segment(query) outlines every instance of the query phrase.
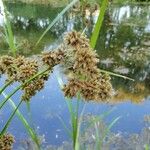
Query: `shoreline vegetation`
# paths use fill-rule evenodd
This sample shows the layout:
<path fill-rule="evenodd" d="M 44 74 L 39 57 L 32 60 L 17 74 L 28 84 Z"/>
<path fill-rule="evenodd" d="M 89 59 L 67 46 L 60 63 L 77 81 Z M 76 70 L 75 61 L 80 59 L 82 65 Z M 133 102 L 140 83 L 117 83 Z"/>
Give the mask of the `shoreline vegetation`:
<path fill-rule="evenodd" d="M 60 0 L 62 1 L 58 0 L 12 0 L 11 3 L 19 3 L 34 4 L 38 4 L 36 5 L 40 4 L 45 5 L 50 5 L 54 7 L 62 7 L 67 5 L 70 1 L 71 0 Z M 6 2 L 11 2 L 8 0 L 3 0 Z"/>
<path fill-rule="evenodd" d="M 10 0 L 4 0 L 5 1 L 3 2 L 18 3 L 30 4 L 39 5 L 49 5 L 53 7 L 63 7 L 70 3 L 73 0 L 60 0 L 62 1 L 58 0 L 11 0 L 12 1 L 10 2 Z M 136 4 L 140 4 L 138 5 L 142 4 L 142 5 L 146 4 L 150 4 L 150 1 L 148 0 L 109 0 L 109 2 L 111 2 L 113 4 L 123 4 L 121 5 L 128 4 L 132 5 Z M 99 2 L 101 3 L 101 0 L 84 0 L 86 1 L 82 0 L 86 3 L 92 4 L 92 5 L 96 3 L 100 3 Z"/>

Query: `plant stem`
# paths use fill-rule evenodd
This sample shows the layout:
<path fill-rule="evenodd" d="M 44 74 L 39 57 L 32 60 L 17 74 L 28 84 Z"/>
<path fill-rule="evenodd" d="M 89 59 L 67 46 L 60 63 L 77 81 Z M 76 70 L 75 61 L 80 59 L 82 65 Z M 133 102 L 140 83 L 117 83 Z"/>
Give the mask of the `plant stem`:
<path fill-rule="evenodd" d="M 101 69 L 100 68 L 100 72 L 109 74 L 110 75 L 118 77 L 125 79 L 132 80 L 130 81 L 135 81 L 135 80 L 129 77 L 118 74 L 108 71 Z"/>
<path fill-rule="evenodd" d="M 45 35 L 55 24 L 68 10 L 80 0 L 72 0 L 59 14 L 58 15 L 47 28 L 43 33 L 35 45 L 36 47 L 38 45 L 41 40 L 42 40 Z"/>
<path fill-rule="evenodd" d="M 98 37 L 100 32 L 104 17 L 108 4 L 108 0 L 103 0 L 101 6 L 100 13 L 96 24 L 91 38 L 90 44 L 93 49 L 95 48 Z"/>
<path fill-rule="evenodd" d="M 12 80 L 11 80 L 5 84 L 2 88 L 1 90 L 0 88 L 0 96 L 4 90 L 14 81 Z"/>
<path fill-rule="evenodd" d="M 1 136 L 4 134 L 9 126 L 9 125 L 11 122 L 16 112 L 23 101 L 21 100 L 16 108 L 8 120 L 1 132 L 0 135 Z"/>
<path fill-rule="evenodd" d="M 36 133 L 31 127 L 27 121 L 18 109 L 16 112 L 16 114 L 24 126 L 27 131 L 29 135 L 35 143 L 37 146 L 38 150 L 40 150 L 40 146 L 37 134 Z M 17 107 L 11 98 L 9 99 L 9 103 L 13 109 L 14 111 Z M 2 91 L 2 95 L 5 97 L 7 97 L 7 94 L 3 92 Z"/>
<path fill-rule="evenodd" d="M 45 70 L 38 73 L 32 77 L 24 83 L 19 86 L 11 93 L 4 99 L 0 105 L 0 110 L 9 99 L 10 98 L 18 91 L 27 84 L 31 82 L 32 80 L 45 73 L 49 70 L 49 68 Z"/>

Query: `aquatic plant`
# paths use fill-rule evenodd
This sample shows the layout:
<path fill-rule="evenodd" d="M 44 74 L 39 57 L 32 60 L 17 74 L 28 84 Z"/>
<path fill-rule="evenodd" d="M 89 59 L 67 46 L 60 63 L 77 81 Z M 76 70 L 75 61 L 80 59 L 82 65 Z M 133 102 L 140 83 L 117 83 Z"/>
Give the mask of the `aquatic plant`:
<path fill-rule="evenodd" d="M 98 101 L 105 100 L 111 97 L 112 93 L 112 88 L 109 75 L 104 74 L 100 73 L 100 71 L 97 66 L 98 60 L 96 52 L 90 47 L 88 39 L 80 33 L 74 31 L 69 33 L 65 36 L 65 40 L 62 46 L 58 49 L 54 51 L 49 52 L 45 52 L 39 56 L 40 63 L 35 59 L 30 58 L 26 58 L 22 56 L 15 58 L 11 56 L 4 56 L 0 57 L 1 74 L 7 74 L 7 82 L 14 81 L 20 82 L 20 83 L 25 85 L 21 88 L 24 92 L 22 99 L 24 100 L 28 100 L 37 93 L 35 91 L 40 91 L 44 86 L 45 81 L 47 80 L 49 76 L 52 71 L 54 66 L 60 64 L 64 71 L 68 79 L 68 84 L 65 85 L 63 89 L 65 96 L 72 98 L 77 96 L 75 95 L 79 92 L 84 99 L 90 101 L 88 100 Z M 38 73 L 41 69 L 44 65 L 49 71 L 45 74 L 44 74 L 29 82 L 31 83 L 26 83 L 27 80 Z"/>
<path fill-rule="evenodd" d="M 0 104 L 0 108 L 1 110 L 6 103 L 14 94 L 20 90 L 23 90 L 22 100 L 19 103 L 14 109 L 8 120 L 1 131 L 0 135 L 1 139 L 5 134 L 14 116 L 17 112 L 19 108 L 23 101 L 28 101 L 39 91 L 43 88 L 45 83 L 56 65 L 60 65 L 63 69 L 68 81 L 63 87 L 63 91 L 65 96 L 71 98 L 76 97 L 78 98 L 77 103 L 75 109 L 71 100 L 69 99 L 67 103 L 70 115 L 72 130 L 70 131 L 73 144 L 73 149 L 78 150 L 80 146 L 79 141 L 80 124 L 80 120 L 82 120 L 82 114 L 83 113 L 79 114 L 79 107 L 80 99 L 84 99 L 86 101 L 97 101 L 95 102 L 107 101 L 112 95 L 112 88 L 109 75 L 106 72 L 101 74 L 101 70 L 97 68 L 97 63 L 99 62 L 98 57 L 95 51 L 91 48 L 90 43 L 86 36 L 78 32 L 74 31 L 69 33 L 64 37 L 64 41 L 62 45 L 57 49 L 53 51 L 43 53 L 36 58 L 38 59 L 29 58 L 22 56 L 17 56 L 17 52 L 12 50 L 15 56 L 8 56 L 8 55 L 0 57 L 0 75 L 5 74 L 7 79 L 5 84 L 0 91 L 0 95 L 7 87 L 14 82 L 19 82 L 20 84 L 17 88 L 4 98 Z M 38 44 L 43 37 L 48 31 L 59 19 L 63 14 L 77 2 L 77 0 L 74 0 L 61 12 L 49 26 L 45 32 L 41 36 L 36 45 Z M 32 134 L 32 132 L 29 132 L 31 137 L 38 143 L 35 138 Z M 25 125 L 30 131 L 30 127 L 25 124 Z"/>
<path fill-rule="evenodd" d="M 4 105 L 18 90 L 23 89 L 24 93 L 21 100 L 16 108 L 11 115 L 1 132 L 1 136 L 5 134 L 10 123 L 21 104 L 23 99 L 25 101 L 32 99 L 30 98 L 35 95 L 37 91 L 40 91 L 44 86 L 45 81 L 47 80 L 54 66 L 59 64 L 63 68 L 66 75 L 69 81 L 67 85 L 65 85 L 63 89 L 65 96 L 72 98 L 73 97 L 77 97 L 78 92 L 85 100 L 101 101 L 107 99 L 110 94 L 112 89 L 111 85 L 109 81 L 110 79 L 108 75 L 103 75 L 98 71 L 97 64 L 98 61 L 96 53 L 91 49 L 89 44 L 87 38 L 81 34 L 74 31 L 70 33 L 65 37 L 65 41 L 60 48 L 54 51 L 49 52 L 45 52 L 37 58 L 42 61 L 38 62 L 32 58 L 28 58 L 21 56 L 16 57 L 8 56 L 1 56 L 0 61 L 1 70 L 1 74 L 6 74 L 7 78 L 6 82 L 9 83 L 8 86 L 13 82 L 19 82 L 22 84 L 18 87 L 3 100 L 0 105 L 0 110 Z M 68 106 L 71 114 L 73 130 L 73 135 L 74 147 L 78 147 L 77 144 L 79 126 L 78 121 L 79 121 L 78 114 L 78 110 L 72 111 L 73 106 L 69 104 Z M 81 50 L 85 56 L 84 61 L 85 59 L 85 64 L 80 66 L 80 60 L 82 60 L 82 54 Z M 69 41 L 69 37 L 75 35 L 74 42 L 65 42 Z M 68 62 L 73 58 L 72 64 L 68 67 Z M 41 70 L 41 66 L 45 68 L 44 72 L 39 73 Z M 69 96 L 68 92 L 74 92 L 74 95 Z M 69 56 L 69 52 L 73 53 L 75 58 L 73 56 Z M 7 86 L 4 86 L 2 93 Z M 70 82 L 74 83 L 76 84 L 71 84 L 70 86 Z M 89 61 L 92 66 L 89 66 Z M 70 77 L 69 73 L 73 75 Z M 67 87 L 70 89 L 67 91 Z M 78 109 L 78 103 L 76 108 Z M 77 84 L 77 89 L 75 88 Z"/>

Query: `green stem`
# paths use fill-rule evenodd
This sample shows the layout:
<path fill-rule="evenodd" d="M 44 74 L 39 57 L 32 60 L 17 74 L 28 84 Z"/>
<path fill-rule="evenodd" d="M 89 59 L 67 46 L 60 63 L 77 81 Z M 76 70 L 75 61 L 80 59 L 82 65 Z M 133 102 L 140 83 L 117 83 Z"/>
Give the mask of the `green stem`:
<path fill-rule="evenodd" d="M 118 74 L 108 71 L 100 69 L 100 72 L 104 73 L 108 73 L 110 75 L 122 78 L 127 79 L 132 81 L 136 81 L 135 80 L 129 77 Z"/>
<path fill-rule="evenodd" d="M 40 146 L 37 134 L 36 133 L 31 127 L 27 121 L 18 109 L 16 112 L 16 114 L 24 126 L 30 136 L 37 146 L 37 150 L 40 150 Z M 10 100 L 9 98 L 9 103 L 13 109 L 14 111 L 17 107 L 11 98 Z M 3 92 L 2 95 L 5 97 L 7 97 L 7 94 Z"/>
<path fill-rule="evenodd" d="M 10 94 L 4 99 L 0 105 L 0 110 L 4 105 L 9 99 L 10 98 L 18 91 L 27 84 L 31 82 L 32 80 L 45 73 L 49 70 L 49 68 L 45 70 L 38 73 L 32 77 L 24 83 L 19 86 Z"/>
<path fill-rule="evenodd" d="M 11 122 L 15 114 L 22 102 L 22 100 L 21 100 L 16 108 L 8 120 L 1 132 L 0 135 L 1 136 L 4 134 L 9 126 L 9 125 Z"/>
<path fill-rule="evenodd" d="M 14 81 L 12 80 L 11 80 L 5 84 L 2 88 L 1 90 L 0 88 L 0 96 L 4 90 Z"/>
<path fill-rule="evenodd" d="M 42 40 L 45 35 L 55 24 L 68 10 L 79 1 L 77 0 L 72 0 L 59 14 L 58 15 L 47 28 L 43 33 L 35 45 L 36 47 L 38 45 L 41 40 Z"/>
<path fill-rule="evenodd" d="M 103 0 L 101 6 L 100 13 L 96 24 L 93 32 L 92 35 L 90 42 L 91 47 L 94 49 L 96 45 L 98 37 L 99 37 L 100 32 L 104 18 L 105 14 L 108 4 L 108 0 Z"/>

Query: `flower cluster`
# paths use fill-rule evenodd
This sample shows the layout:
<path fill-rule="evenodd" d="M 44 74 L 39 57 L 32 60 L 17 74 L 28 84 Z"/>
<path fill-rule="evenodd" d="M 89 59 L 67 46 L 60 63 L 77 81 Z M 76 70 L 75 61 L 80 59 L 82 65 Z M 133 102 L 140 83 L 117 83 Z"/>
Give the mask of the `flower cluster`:
<path fill-rule="evenodd" d="M 59 63 L 63 60 L 64 54 L 64 52 L 61 48 L 54 51 L 46 52 L 45 51 L 42 55 L 42 59 L 43 63 L 47 65 L 51 68 L 55 66 L 56 65 L 61 64 Z"/>
<path fill-rule="evenodd" d="M 10 134 L 4 134 L 6 135 L 2 135 L 0 138 L 0 150 L 12 150 L 12 146 L 14 142 L 14 137 Z"/>
<path fill-rule="evenodd" d="M 10 56 L 2 56 L 0 59 L 1 73 L 7 75 L 7 82 L 10 81 L 14 82 L 15 81 L 19 82 L 22 84 L 26 83 L 29 79 L 35 75 L 40 71 L 40 67 L 39 66 L 38 61 L 31 58 L 26 58 L 22 56 L 19 56 L 15 58 Z M 37 91 L 41 90 L 44 86 L 45 81 L 48 79 L 48 74 L 44 74 L 34 79 L 30 82 L 24 86 L 22 88 L 24 92 L 23 96 L 22 94 L 22 99 L 24 100 L 28 100 L 33 96 L 35 95 Z"/>
<path fill-rule="evenodd" d="M 44 74 L 42 76 L 38 77 L 35 79 L 33 79 L 30 83 L 24 84 L 26 85 L 22 87 L 24 88 L 22 88 L 24 92 L 22 96 L 22 99 L 26 101 L 26 100 L 30 100 L 32 96 L 34 96 L 36 93 L 44 88 L 45 81 L 48 79 L 49 75 L 48 73 Z"/>
<path fill-rule="evenodd" d="M 96 66 L 99 61 L 98 57 L 95 51 L 90 47 L 88 39 L 80 33 L 76 32 L 70 32 L 65 38 L 65 46 L 66 48 L 64 61 L 63 65 L 68 78 L 68 83 L 64 86 L 63 90 L 65 95 L 66 96 L 71 98 L 76 97 L 77 93 L 80 93 L 83 98 L 87 101 L 93 100 L 94 101 L 101 101 L 106 100 L 110 98 L 112 94 L 112 87 L 110 83 L 110 78 L 109 76 L 105 74 L 101 74 L 99 68 Z"/>

